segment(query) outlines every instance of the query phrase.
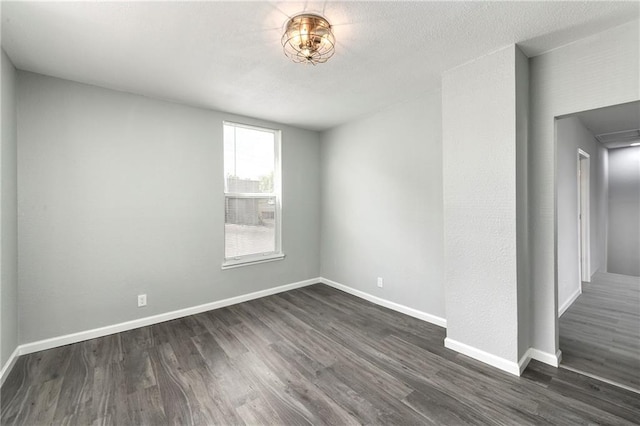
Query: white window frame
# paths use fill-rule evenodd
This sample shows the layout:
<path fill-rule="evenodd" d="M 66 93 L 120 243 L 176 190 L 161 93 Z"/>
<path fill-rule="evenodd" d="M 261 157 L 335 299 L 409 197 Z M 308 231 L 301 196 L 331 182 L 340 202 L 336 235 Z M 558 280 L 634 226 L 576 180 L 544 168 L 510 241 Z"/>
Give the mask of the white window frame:
<path fill-rule="evenodd" d="M 274 187 L 272 193 L 253 193 L 231 192 L 226 192 L 226 182 L 223 183 L 223 209 L 226 205 L 226 199 L 234 197 L 247 198 L 258 198 L 275 197 L 275 203 L 274 210 L 275 246 L 274 251 L 238 256 L 226 258 L 226 247 L 223 247 L 224 253 L 224 261 L 222 265 L 222 269 L 227 269 L 284 259 L 285 255 L 282 251 L 282 188 L 281 177 L 282 173 L 281 168 L 281 130 L 262 127 L 227 121 L 223 121 L 223 126 L 233 126 L 237 128 L 242 128 L 272 133 L 274 136 Z M 226 245 L 226 215 L 223 224 L 223 245 Z M 223 179 L 227 179 L 224 172 L 223 166 Z M 224 158 L 224 143 L 223 145 L 223 160 Z"/>

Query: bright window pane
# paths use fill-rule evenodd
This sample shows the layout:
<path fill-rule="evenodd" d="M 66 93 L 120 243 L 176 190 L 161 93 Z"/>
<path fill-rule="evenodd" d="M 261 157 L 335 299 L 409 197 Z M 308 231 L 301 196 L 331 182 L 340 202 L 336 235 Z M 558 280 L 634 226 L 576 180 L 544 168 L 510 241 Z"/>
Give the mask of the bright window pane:
<path fill-rule="evenodd" d="M 224 174 L 225 196 L 225 257 L 226 261 L 251 262 L 261 259 L 261 255 L 281 253 L 280 240 L 280 216 L 279 153 L 280 135 L 278 131 L 230 123 L 224 123 Z"/>
<path fill-rule="evenodd" d="M 275 161 L 275 136 L 273 132 L 234 126 L 230 125 L 224 125 L 224 138 L 225 188 L 226 192 L 247 192 L 272 193 L 274 189 L 273 184 Z"/>
<path fill-rule="evenodd" d="M 225 197 L 225 249 L 226 257 L 230 258 L 255 254 L 274 252 L 276 250 L 275 243 L 275 197 L 254 198 L 238 197 Z"/>

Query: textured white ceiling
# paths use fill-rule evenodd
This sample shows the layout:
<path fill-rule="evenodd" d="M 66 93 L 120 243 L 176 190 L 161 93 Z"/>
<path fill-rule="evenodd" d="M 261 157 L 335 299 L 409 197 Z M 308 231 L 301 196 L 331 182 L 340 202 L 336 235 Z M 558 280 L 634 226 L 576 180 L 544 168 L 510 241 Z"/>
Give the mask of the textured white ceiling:
<path fill-rule="evenodd" d="M 639 18 L 640 9 L 636 2 L 334 2 L 13 2 L 2 0 L 2 45 L 17 68 L 95 85 L 261 118 L 317 130 L 325 129 L 437 88 L 443 71 L 513 43 L 519 43 L 526 54 L 532 56 L 603 30 Z M 292 63 L 283 55 L 280 39 L 286 18 L 302 11 L 322 13 L 333 23 L 337 44 L 335 56 L 328 62 L 315 67 Z"/>
<path fill-rule="evenodd" d="M 629 132 L 638 134 L 637 130 L 640 128 L 640 102 L 632 102 L 628 103 L 601 108 L 582 112 L 571 115 L 577 116 L 582 122 L 592 133 L 595 136 L 617 132 L 624 141 L 614 141 L 603 143 L 608 149 L 629 146 L 629 143 L 640 141 L 640 138 L 629 141 L 629 135 L 627 131 L 636 130 L 636 132 Z"/>

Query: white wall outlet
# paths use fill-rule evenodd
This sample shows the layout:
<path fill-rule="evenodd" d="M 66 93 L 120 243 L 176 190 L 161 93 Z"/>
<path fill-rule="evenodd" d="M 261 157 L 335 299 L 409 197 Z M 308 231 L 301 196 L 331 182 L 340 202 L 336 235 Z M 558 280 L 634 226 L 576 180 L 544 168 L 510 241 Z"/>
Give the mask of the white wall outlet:
<path fill-rule="evenodd" d="M 147 295 L 145 294 L 141 294 L 137 296 L 138 303 L 138 307 L 142 307 L 147 305 Z"/>
<path fill-rule="evenodd" d="M 382 288 L 383 286 L 383 279 L 382 277 L 378 277 L 377 280 L 377 287 Z"/>

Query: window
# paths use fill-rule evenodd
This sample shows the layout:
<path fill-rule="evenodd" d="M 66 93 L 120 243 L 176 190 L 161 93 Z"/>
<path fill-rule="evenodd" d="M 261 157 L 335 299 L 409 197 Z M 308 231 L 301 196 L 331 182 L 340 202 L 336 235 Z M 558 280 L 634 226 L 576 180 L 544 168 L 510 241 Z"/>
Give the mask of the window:
<path fill-rule="evenodd" d="M 283 258 L 281 247 L 281 205 L 280 182 L 280 131 L 226 122 L 222 125 L 224 129 L 224 175 L 225 219 L 225 258 L 223 268 Z"/>

